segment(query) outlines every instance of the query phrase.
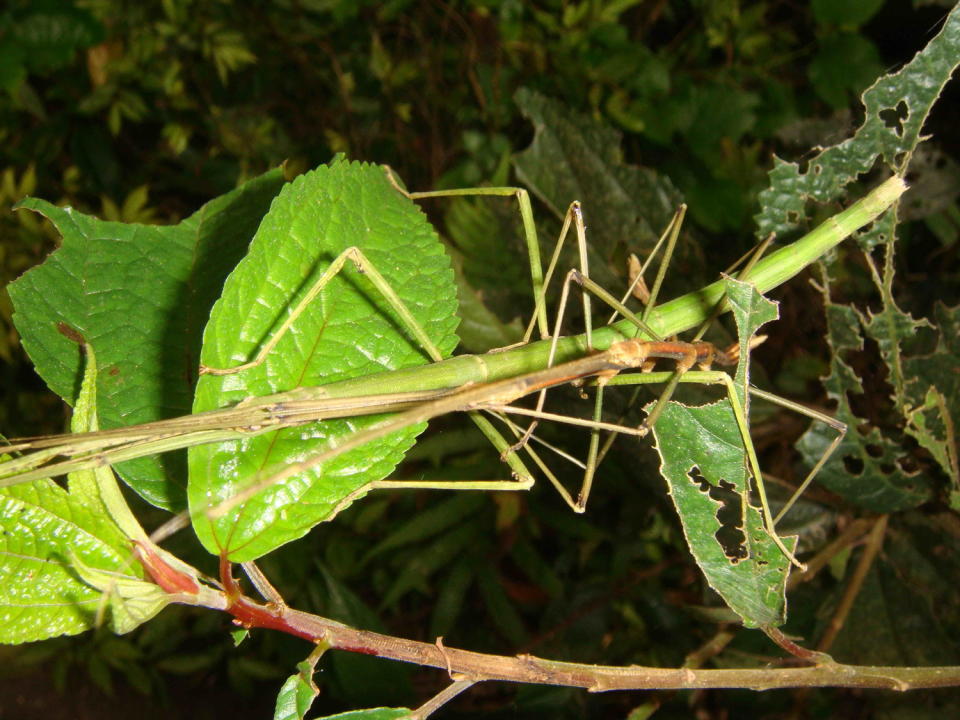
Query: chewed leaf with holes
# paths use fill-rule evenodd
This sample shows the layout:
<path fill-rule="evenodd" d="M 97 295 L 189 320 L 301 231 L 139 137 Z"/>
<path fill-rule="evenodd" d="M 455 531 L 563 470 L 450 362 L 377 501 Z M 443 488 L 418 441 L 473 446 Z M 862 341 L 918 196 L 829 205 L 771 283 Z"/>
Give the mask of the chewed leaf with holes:
<path fill-rule="evenodd" d="M 283 189 L 259 227 L 248 254 L 229 277 L 205 331 L 201 362 L 211 368 L 230 368 L 252 359 L 336 257 L 349 247 L 358 247 L 380 272 L 444 356 L 456 346 L 456 290 L 450 264 L 437 235 L 419 208 L 393 188 L 382 167 L 337 161 L 300 177 Z M 223 515 L 206 512 L 285 468 L 338 445 L 344 438 L 384 419 L 379 415 L 323 422 L 190 449 L 188 495 L 195 529 L 206 548 L 213 553 L 226 552 L 233 561 L 252 560 L 304 534 L 326 518 L 354 491 L 389 474 L 425 426 L 412 426 L 278 483 L 268 485 Z M 428 363 L 428 355 L 367 276 L 358 272 L 349 261 L 285 333 L 264 363 L 235 374 L 202 376 L 196 390 L 194 412 L 222 407 L 248 398 Z"/>
<path fill-rule="evenodd" d="M 957 456 L 957 430 L 960 426 L 960 375 L 956 367 L 956 359 L 960 354 L 960 306 L 952 308 L 939 303 L 935 308 L 935 320 L 939 336 L 935 350 L 929 354 L 907 358 L 904 362 L 904 373 L 910 380 L 907 387 L 906 432 L 915 437 L 922 446 L 929 451 L 952 481 L 951 496 L 954 509 L 960 506 L 960 461 Z"/>
<path fill-rule="evenodd" d="M 902 356 L 902 346 L 927 324 L 900 309 L 893 298 L 893 243 L 896 237 L 897 212 L 889 210 L 858 237 L 882 301 L 881 311 L 862 313 L 852 305 L 834 304 L 829 293 L 831 266 L 824 267 L 825 308 L 831 349 L 830 371 L 823 384 L 837 406 L 836 417 L 848 425 L 848 432 L 831 460 L 818 474 L 818 481 L 848 501 L 876 512 L 888 513 L 918 506 L 930 498 L 934 486 L 910 457 L 910 452 L 897 438 L 900 428 L 885 434 L 878 425 L 884 424 L 880 418 L 859 417 L 851 406 L 851 399 L 870 393 L 849 362 L 849 355 L 864 350 L 864 335 L 876 342 L 896 409 L 903 415 L 903 426 L 955 476 L 960 472 L 947 453 L 950 443 L 945 432 L 937 438 L 929 433 L 928 422 L 945 430 L 949 404 L 944 396 L 915 376 L 919 367 Z M 788 230 L 784 218 L 801 215 L 806 195 L 822 202 L 837 196 L 846 184 L 874 167 L 877 157 L 902 173 L 922 138 L 920 132 L 934 102 L 960 62 L 960 6 L 950 11 L 939 34 L 899 72 L 883 77 L 864 93 L 865 121 L 853 138 L 823 151 L 810 161 L 810 171 L 801 174 L 796 165 L 780 164 L 771 173 L 771 189 L 762 194 L 763 213 L 758 218 L 762 232 Z M 796 445 L 808 463 L 816 462 L 833 439 L 830 431 L 815 423 Z M 885 266 L 878 271 L 869 252 L 885 244 Z M 908 195 L 904 203 L 917 202 Z"/>
<path fill-rule="evenodd" d="M 854 308 L 829 302 L 829 285 L 825 285 L 825 306 L 829 341 L 832 349 L 829 374 L 823 382 L 831 399 L 837 403 L 836 418 L 847 424 L 848 430 L 830 461 L 820 471 L 816 481 L 850 502 L 876 512 L 890 513 L 918 506 L 931 497 L 930 481 L 918 472 L 904 467 L 905 452 L 899 443 L 885 436 L 880 429 L 857 415 L 851 405 L 851 398 L 865 393 L 860 378 L 844 358 L 848 353 L 862 350 L 861 321 L 867 321 Z M 796 444 L 807 464 L 811 466 L 818 460 L 833 439 L 832 431 L 815 422 Z"/>
<path fill-rule="evenodd" d="M 654 428 L 657 450 L 661 458 L 661 471 L 668 484 L 671 497 L 678 511 L 689 548 L 709 583 L 748 627 L 781 625 L 785 619 L 785 585 L 791 564 L 765 529 L 761 511 L 749 503 L 750 481 L 744 441 L 729 399 L 701 407 L 688 407 L 676 402 L 669 403 Z M 740 402 L 746 409 L 744 389 L 749 381 L 749 340 L 760 325 L 776 318 L 776 305 L 764 298 L 750 285 L 727 279 L 727 293 L 740 333 L 741 359 L 735 383 Z M 784 542 L 791 551 L 795 548 L 796 538 L 785 538 Z"/>
<path fill-rule="evenodd" d="M 950 12 L 937 36 L 905 66 L 897 72 L 882 77 L 863 93 L 864 121 L 854 136 L 815 155 L 803 170 L 796 164 L 775 159 L 775 165 L 770 174 L 770 188 L 760 193 L 761 211 L 757 216 L 758 237 L 764 238 L 773 233 L 783 239 L 805 224 L 809 216 L 807 204 L 810 199 L 823 204 L 842 196 L 847 185 L 874 168 L 879 156 L 884 165 L 902 171 L 920 141 L 922 128 L 931 108 L 960 61 L 960 6 Z M 874 233 L 866 233 L 860 242 L 869 244 L 878 242 Z"/>
<path fill-rule="evenodd" d="M 687 543 L 708 582 L 749 627 L 779 625 L 785 620 L 784 588 L 790 563 L 765 531 L 761 513 L 747 502 L 747 477 L 742 440 L 730 405 L 725 402 L 692 409 L 671 401 L 656 425 L 657 448 L 662 460 L 661 471 L 670 488 L 670 494 L 680 516 Z"/>

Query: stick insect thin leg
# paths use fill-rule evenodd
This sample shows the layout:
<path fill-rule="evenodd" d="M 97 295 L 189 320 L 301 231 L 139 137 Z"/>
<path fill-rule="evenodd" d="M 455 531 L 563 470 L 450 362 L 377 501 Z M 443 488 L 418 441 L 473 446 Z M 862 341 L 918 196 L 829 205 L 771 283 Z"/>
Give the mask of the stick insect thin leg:
<path fill-rule="evenodd" d="M 586 267 L 587 259 L 585 234 L 579 203 L 572 203 L 564 217 L 563 227 L 556 243 L 546 275 L 542 271 L 539 243 L 528 192 L 524 188 L 511 187 L 468 188 L 421 192 L 408 192 L 388 167 L 386 171 L 389 180 L 400 193 L 412 200 L 443 197 L 484 196 L 517 197 L 530 265 L 531 282 L 535 300 L 534 312 L 523 338 L 523 343 L 529 342 L 534 326 L 539 327 L 541 339 L 549 337 L 545 297 L 546 289 L 555 270 L 566 237 L 572 223 L 576 230 L 581 265 Z M 536 426 L 535 421 L 521 440 L 511 445 L 507 444 L 492 425 L 471 414 L 474 421 L 500 452 L 503 460 L 509 464 L 514 474 L 524 482 L 533 482 L 532 476 L 517 455 L 518 451 L 523 448 Z M 583 294 L 584 314 L 589 324 L 591 315 L 589 298 Z M 587 325 L 587 345 L 592 347 L 590 334 L 591 328 Z M 555 352 L 555 342 L 551 349 L 551 365 Z M 542 398 L 538 404 L 542 408 Z"/>
<path fill-rule="evenodd" d="M 216 368 L 201 366 L 200 374 L 223 375 L 235 374 L 262 364 L 282 338 L 290 329 L 307 308 L 320 294 L 326 286 L 343 268 L 347 261 L 351 261 L 359 273 L 365 274 L 402 320 L 408 329 L 434 362 L 442 360 L 443 356 L 402 300 L 372 263 L 366 257 L 359 248 L 349 247 L 339 254 L 330 264 L 280 326 L 262 346 L 253 360 L 228 368 Z"/>
<path fill-rule="evenodd" d="M 846 435 L 847 425 L 841 421 L 797 403 L 759 389 L 751 387 L 750 392 L 755 396 L 824 423 L 837 431 L 837 435 L 808 473 L 804 479 L 773 520 L 776 524 L 786 515 L 795 503 L 799 499 L 821 469 L 829 460 Z"/>
<path fill-rule="evenodd" d="M 725 386 L 730 404 L 735 417 L 747 457 L 747 464 L 754 479 L 760 501 L 762 514 L 767 532 L 773 541 L 789 561 L 802 570 L 806 567 L 790 552 L 776 532 L 774 519 L 771 512 L 758 460 L 742 405 L 738 397 L 733 379 L 727 373 L 720 371 L 701 371 L 682 378 L 675 376 L 680 381 L 721 384 Z M 642 376 L 632 375 L 621 375 L 610 380 L 610 384 L 622 385 L 642 381 Z"/>
<path fill-rule="evenodd" d="M 556 258 L 551 262 L 550 269 L 545 280 L 542 268 L 539 243 L 528 191 L 519 187 L 491 187 L 450 189 L 434 191 L 410 192 L 400 182 L 388 166 L 386 172 L 387 178 L 399 193 L 412 200 L 447 197 L 485 196 L 516 197 L 519 207 L 528 255 L 532 287 L 535 299 L 535 311 L 527 332 L 524 337 L 524 342 L 528 342 L 534 325 L 539 327 L 541 339 L 548 337 L 548 323 L 544 298 L 546 285 L 549 281 L 549 277 L 556 262 Z"/>
<path fill-rule="evenodd" d="M 571 270 L 567 275 L 561 291 L 561 297 L 557 312 L 550 353 L 548 357 L 548 367 L 553 365 L 556 347 L 566 309 L 571 284 L 576 281 L 583 289 L 585 319 L 588 346 L 592 346 L 591 337 L 592 326 L 590 313 L 589 294 L 594 294 L 630 319 L 653 340 L 660 340 L 659 335 L 650 328 L 643 319 L 636 316 L 620 302 L 588 277 L 585 228 L 579 206 L 575 202 L 571 207 L 576 229 L 582 270 Z M 573 508 L 577 512 L 584 512 L 589 496 L 597 464 L 603 397 L 603 382 L 597 384 L 592 427 L 585 470 L 577 500 Z M 684 210 L 682 206 L 664 234 L 667 239 L 667 248 L 659 270 L 653 293 L 653 298 L 659 290 L 677 238 Z M 537 423 L 535 420 L 512 449 L 518 449 L 526 444 Z M 567 220 L 551 262 L 551 270 L 559 253 L 560 247 L 567 230 L 571 214 L 568 210 Z M 535 412 L 542 413 L 545 397 L 545 389 L 538 398 Z"/>
<path fill-rule="evenodd" d="M 679 237 L 679 232 L 686 214 L 687 206 L 682 204 L 663 233 L 619 303 L 615 308 L 607 324 L 613 323 L 626 307 L 626 303 L 633 293 L 633 288 L 642 280 L 646 270 L 663 243 L 667 244 L 663 257 L 659 265 L 657 277 L 654 286 L 644 304 L 644 309 L 640 319 L 645 325 L 656 304 L 656 300 L 664 277 Z M 592 473 L 604 459 L 618 437 L 618 433 L 609 433 L 598 453 L 594 451 L 595 443 L 591 437 L 591 452 L 594 456 L 592 465 L 588 463 Z M 624 412 L 617 422 L 622 424 L 626 416 L 626 412 L 636 404 L 640 394 L 640 387 L 636 386 L 626 404 Z M 598 399 L 594 419 L 599 419 L 603 401 Z M 597 393 L 601 395 L 604 389 L 603 384 L 598 384 Z"/>
<path fill-rule="evenodd" d="M 578 249 L 581 265 L 585 267 L 588 261 L 586 246 L 586 236 L 582 213 L 579 202 L 573 202 L 569 207 L 564 224 L 564 229 L 561 233 L 552 261 L 555 262 L 566 234 L 571 218 L 576 231 Z M 568 282 L 565 283 L 560 306 L 557 314 L 547 366 L 548 368 L 553 366 L 556 350 L 556 344 L 559 337 L 561 324 L 566 307 Z M 586 337 L 588 351 L 592 349 L 592 330 L 591 307 L 589 295 L 582 293 Z M 538 422 L 534 420 L 530 424 L 519 441 L 512 446 L 512 451 L 517 451 L 525 445 L 536 428 Z M 536 405 L 536 411 L 541 412 L 545 403 L 546 388 L 539 393 Z"/>

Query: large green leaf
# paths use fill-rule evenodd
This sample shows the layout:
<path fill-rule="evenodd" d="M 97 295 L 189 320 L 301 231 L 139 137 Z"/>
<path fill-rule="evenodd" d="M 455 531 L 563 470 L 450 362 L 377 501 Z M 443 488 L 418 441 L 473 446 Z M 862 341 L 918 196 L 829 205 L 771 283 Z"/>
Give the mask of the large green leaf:
<path fill-rule="evenodd" d="M 36 199 L 27 199 L 18 206 L 39 212 L 53 222 L 64 238 L 59 249 L 8 287 L 15 309 L 14 320 L 24 347 L 48 386 L 70 404 L 74 404 L 80 384 L 81 356 L 74 336 L 79 335 L 95 349 L 102 369 L 98 377 L 99 422 L 105 429 L 187 414 L 192 404 L 202 328 L 229 272 L 241 258 L 259 222 L 283 182 L 282 173 L 276 169 L 212 201 L 176 226 L 154 226 L 108 222 Z M 185 507 L 185 458 L 181 452 L 120 463 L 116 469 L 127 482 L 150 503 L 173 510 Z"/>
<path fill-rule="evenodd" d="M 0 489 L 0 632 L 0 642 L 21 643 L 67 634 L 76 634 L 92 628 L 103 597 L 102 592 L 81 579 L 73 564 L 112 575 L 118 581 L 135 580 L 142 571 L 139 565 L 131 562 L 131 545 L 106 515 L 92 511 L 49 479 Z"/>
<path fill-rule="evenodd" d="M 767 532 L 761 512 L 750 503 L 750 479 L 743 440 L 729 399 L 701 407 L 689 407 L 670 401 L 654 428 L 657 450 L 662 459 L 661 472 L 667 481 L 672 499 L 677 509 L 689 548 L 709 583 L 749 627 L 780 625 L 785 619 L 785 585 L 790 566 L 789 561 Z M 765 299 L 750 285 L 727 279 L 727 293 L 739 330 L 742 361 L 739 365 L 735 382 L 741 406 L 747 411 L 745 389 L 749 381 L 749 340 L 761 325 L 777 318 L 776 305 Z M 796 538 L 787 538 L 784 543 L 793 550 Z"/>
<path fill-rule="evenodd" d="M 330 263 L 347 247 L 358 246 L 389 283 L 445 356 L 456 346 L 456 290 L 449 261 L 436 234 L 422 212 L 391 185 L 381 167 L 339 161 L 306 174 L 284 188 L 261 225 L 247 255 L 228 280 L 206 327 L 201 361 L 216 368 L 235 366 L 253 358 Z M 189 454 L 189 499 L 197 533 L 210 552 L 226 552 L 233 561 L 251 560 L 306 533 L 313 526 L 329 518 L 332 511 L 351 492 L 390 473 L 425 426 L 410 427 L 280 483 L 271 485 L 213 521 L 205 511 L 294 462 L 302 461 L 384 418 L 372 417 L 330 421 L 215 445 L 192 448 Z M 348 263 L 286 333 L 264 363 L 234 375 L 204 375 L 198 384 L 194 412 L 222 407 L 249 397 L 337 381 L 428 362 L 428 356 L 370 281 Z"/>

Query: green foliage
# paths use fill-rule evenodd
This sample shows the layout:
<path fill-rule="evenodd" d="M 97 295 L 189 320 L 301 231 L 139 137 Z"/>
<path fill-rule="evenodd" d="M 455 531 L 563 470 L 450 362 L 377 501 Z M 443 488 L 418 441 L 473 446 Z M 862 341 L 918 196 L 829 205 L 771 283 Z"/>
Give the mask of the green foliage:
<path fill-rule="evenodd" d="M 744 459 L 743 441 L 729 400 L 696 408 L 670 401 L 653 431 L 662 461 L 662 472 L 679 515 L 689 547 L 711 587 L 719 593 L 747 627 L 781 625 L 786 619 L 785 590 L 791 564 L 766 531 L 760 510 L 750 504 L 750 474 Z M 747 284 L 728 281 L 727 294 L 738 326 L 742 358 L 749 359 L 749 343 L 761 326 L 777 318 L 776 307 Z M 741 407 L 749 407 L 745 390 L 749 383 L 749 361 L 739 363 L 735 382 Z M 796 538 L 787 538 L 787 548 L 796 547 Z"/>
<path fill-rule="evenodd" d="M 152 617 L 170 601 L 158 586 L 146 579 L 142 566 L 133 560 L 129 539 L 108 511 L 98 487 L 97 474 L 113 475 L 107 467 L 70 474 L 67 491 L 47 479 L 0 489 L 0 501 L 2 524 L 0 554 L 6 560 L 0 564 L 0 643 L 20 643 L 83 632 L 102 622 L 105 602 L 109 603 L 111 628 L 118 633 L 126 633 Z M 96 430 L 96 362 L 91 350 L 71 429 L 75 432 Z"/>
<path fill-rule="evenodd" d="M 181 415 L 191 410 L 202 327 L 227 275 L 245 252 L 247 242 L 282 183 L 282 172 L 272 171 L 212 201 L 176 226 L 149 226 L 105 221 L 37 199 L 26 200 L 19 206 L 45 215 L 63 235 L 62 245 L 42 266 L 35 267 L 7 288 L 19 309 L 14 319 L 25 349 L 48 386 L 69 404 L 74 404 L 79 385 L 81 358 L 76 341 L 77 334 L 96 349 L 102 370 L 98 376 L 98 413 L 103 428 Z M 117 467 L 131 486 L 153 505 L 178 510 L 185 506 L 184 456 L 169 455 L 157 458 L 138 459 Z"/>
<path fill-rule="evenodd" d="M 289 158 L 289 177 L 340 152 L 395 166 L 412 189 L 514 183 L 514 166 L 551 213 L 583 199 L 595 272 L 612 288 L 622 288 L 623 256 L 657 234 L 676 197 L 690 203 L 689 219 L 666 293 L 691 290 L 748 249 L 750 231 L 790 238 L 845 203 L 852 177 L 909 163 L 912 195 L 862 239 L 870 255 L 843 248 L 821 284 L 832 294 L 822 299 L 793 282 L 753 368 L 757 385 L 795 388 L 799 402 L 836 406 L 852 428 L 822 477 L 838 495 L 814 486 L 782 525 L 802 526 L 801 552 L 822 550 L 863 507 L 899 512 L 832 651 L 840 660 L 880 663 L 957 663 L 956 543 L 950 532 L 960 500 L 957 454 L 957 231 L 955 125 L 928 113 L 957 58 L 956 12 L 924 58 L 870 90 L 858 140 L 815 155 L 808 150 L 848 136 L 846 110 L 883 69 L 904 63 L 944 15 L 937 7 L 876 2 L 752 3 L 515 2 L 371 3 L 335 0 L 257 4 L 88 0 L 81 2 L 16 2 L 0 14 L 0 211 L 32 194 L 77 208 L 72 213 L 32 200 L 57 226 L 30 212 L 0 213 L 3 284 L 37 263 L 62 234 L 53 266 L 82 239 L 106 254 L 121 244 L 135 257 L 168 256 L 152 277 L 131 274 L 126 311 L 159 312 L 154 296 L 178 298 L 190 323 L 177 314 L 161 334 L 137 339 L 99 334 L 91 316 L 73 324 L 77 306 L 115 287 L 72 295 L 73 282 L 110 268 L 65 264 L 65 274 L 23 297 L 23 317 L 36 302 L 90 339 L 99 338 L 101 421 L 110 426 L 189 410 L 203 324 L 224 280 L 282 184 L 278 171 L 253 182 L 250 192 L 175 224 L 202 204 Z M 698 578 L 650 455 L 638 442 L 617 441 L 585 517 L 570 516 L 546 487 L 525 496 L 373 494 L 328 525 L 264 558 L 264 570 L 292 604 L 356 625 L 492 652 L 526 652 L 593 662 L 678 666 L 712 636 L 719 601 Z M 235 694 L 273 695 L 281 683 L 239 653 L 255 652 L 283 676 L 305 655 L 302 648 L 257 631 L 238 653 L 225 642 L 221 617 L 199 622 L 171 609 L 130 637 L 95 636 L 20 649 L 10 667 L 45 655 L 61 686 L 74 690 L 88 676 L 101 687 L 159 689 L 169 673 Z M 456 242 L 464 346 L 476 352 L 515 341 L 518 317 L 530 307 L 512 204 L 458 200 L 441 207 L 444 233 Z M 320 663 L 323 691 L 314 715 L 374 704 L 413 705 L 424 678 L 367 657 L 333 652 Z M 21 357 L 6 295 L 0 298 L 4 432 L 19 435 L 62 430 L 62 416 Z M 436 423 L 398 473 L 410 479 L 488 479 L 506 474 L 489 444 L 447 420 Z M 626 716 L 632 705 L 621 696 L 531 688 L 483 696 L 483 710 L 555 717 Z M 814 643 L 830 621 L 861 555 L 855 547 L 835 555 L 830 569 L 791 593 L 788 632 Z M 802 475 L 833 434 L 814 429 L 802 440 L 803 463 L 791 454 L 796 420 L 756 404 L 752 417 L 765 472 L 789 482 Z M 834 693 L 811 696 L 811 714 L 848 710 L 950 717 L 949 695 L 906 694 L 907 709 L 889 695 Z M 750 696 L 706 692 L 663 699 L 662 715 L 719 712 L 768 716 L 793 710 L 782 692 Z M 72 403 L 80 385 L 81 357 L 52 321 L 23 331 L 25 345 L 57 347 L 61 365 L 41 360 L 37 369 Z M 182 508 L 185 463 L 165 456 L 158 464 L 120 468 L 130 485 L 159 505 Z M 716 664 L 766 663 L 771 648 L 741 633 Z M 113 416 L 110 368 L 118 366 L 144 400 Z M 123 222 L 167 222 L 122 237 L 92 215 Z M 176 551 L 200 566 L 205 561 L 192 535 L 179 533 Z M 545 439 L 578 449 L 583 435 L 542 426 Z M 550 410 L 585 414 L 581 399 L 551 396 Z M 214 273 L 207 299 L 190 299 L 201 267 Z M 608 393 L 612 417 L 638 422 L 619 393 Z M 100 592 L 63 573 L 55 583 L 74 583 L 92 609 Z M 539 207 L 542 240 L 556 237 L 557 222 Z M 170 699 L 175 706 L 201 702 L 193 684 Z M 767 193 L 770 153 L 803 160 L 797 168 L 777 160 Z M 46 484 L 55 507 L 72 495 Z M 160 377 L 149 365 L 158 357 L 172 374 Z M 81 553 L 86 568 L 115 567 Z M 138 700 L 144 716 L 166 705 Z M 155 255 L 134 242 L 153 238 Z M 828 397 L 815 380 L 828 372 Z M 897 253 L 882 246 L 897 232 Z M 90 627 L 90 612 L 70 627 Z"/>
<path fill-rule="evenodd" d="M 456 346 L 455 290 L 448 260 L 436 234 L 419 209 L 391 186 L 382 168 L 343 162 L 300 176 L 277 196 L 255 235 L 247 255 L 230 276 L 205 328 L 201 364 L 215 368 L 229 368 L 253 358 L 257 351 L 296 306 L 333 259 L 349 247 L 359 247 L 404 302 L 444 356 Z M 338 443 L 339 439 L 383 420 L 374 416 L 290 429 L 217 445 L 199 446 L 190 450 L 190 503 L 198 536 L 211 553 L 227 552 L 234 561 L 252 560 L 301 535 L 325 519 L 348 494 L 369 482 L 387 477 L 425 427 L 415 426 L 268 488 L 213 522 L 203 513 L 254 483 Z M 203 375 L 197 385 L 193 412 L 220 408 L 248 398 L 426 363 L 430 358 L 380 293 L 360 272 L 348 267 L 335 277 L 261 365 L 235 375 Z"/>
<path fill-rule="evenodd" d="M 858 415 L 851 406 L 851 397 L 866 392 L 861 379 L 845 358 L 864 349 L 864 337 L 874 341 L 888 374 L 894 407 L 903 418 L 903 428 L 929 448 L 956 485 L 956 464 L 950 461 L 949 419 L 944 425 L 945 412 L 956 389 L 940 375 L 923 372 L 925 358 L 910 359 L 912 353 L 903 346 L 930 323 L 902 311 L 893 296 L 897 218 L 890 212 L 858 238 L 881 309 L 862 311 L 852 304 L 836 303 L 830 298 L 837 267 L 828 264 L 823 270 L 823 294 L 831 352 L 829 376 L 824 381 L 829 396 L 837 403 L 837 417 L 850 428 L 833 461 L 821 470 L 820 482 L 852 503 L 882 513 L 912 508 L 929 499 L 933 489 L 930 480 L 907 459 L 909 452 L 887 419 L 872 422 Z M 804 212 L 802 198 L 807 194 L 823 202 L 841 191 L 850 179 L 870 168 L 879 157 L 887 163 L 908 163 L 920 141 L 920 131 L 942 89 L 959 63 L 955 48 L 960 42 L 960 14 L 953 12 L 939 35 L 901 71 L 878 80 L 864 95 L 867 117 L 852 139 L 817 153 L 802 173 L 795 164 L 782 163 L 773 170 L 774 184 L 764 198 L 786 198 L 788 191 L 793 200 L 769 205 L 759 217 L 761 230 L 785 233 Z M 811 463 L 832 439 L 830 431 L 814 425 L 797 446 Z M 872 254 L 877 247 L 883 248 L 883 263 L 879 268 Z M 927 430 L 928 418 L 939 430 Z"/>
<path fill-rule="evenodd" d="M 534 138 L 529 147 L 514 158 L 513 165 L 522 183 L 549 208 L 558 219 L 562 219 L 572 198 L 577 199 L 589 210 L 590 240 L 588 248 L 591 276 L 608 288 L 622 272 L 613 271 L 611 267 L 625 267 L 627 250 L 644 255 L 648 253 L 672 217 L 679 202 L 679 195 L 669 180 L 650 169 L 626 165 L 622 160 L 620 134 L 609 127 L 570 112 L 560 104 L 522 88 L 515 97 L 518 107 L 535 129 Z M 569 252 L 567 265 L 574 266 L 576 256 Z"/>
<path fill-rule="evenodd" d="M 757 215 L 757 236 L 762 238 L 773 232 L 779 237 L 789 236 L 796 227 L 804 225 L 808 217 L 804 207 L 811 198 L 823 204 L 839 196 L 850 182 L 871 170 L 879 158 L 887 167 L 906 168 L 921 139 L 921 131 L 932 107 L 960 61 L 956 53 L 960 40 L 960 17 L 954 11 L 948 17 L 941 31 L 912 61 L 897 72 L 879 78 L 863 95 L 865 119 L 852 138 L 820 151 L 809 160 L 803 170 L 795 163 L 785 163 L 777 158 L 770 174 L 771 187 L 760 194 L 761 213 Z"/>
<path fill-rule="evenodd" d="M 24 86 L 28 73 L 47 74 L 68 65 L 77 50 L 88 48 L 102 41 L 105 33 L 104 27 L 88 10 L 74 7 L 72 3 L 55 0 L 28 3 L 13 3 L 0 17 L 0 37 L 4 38 L 3 49 L 0 55 L 0 87 L 16 97 L 18 94 L 29 108 L 29 101 L 25 96 L 29 92 Z"/>
<path fill-rule="evenodd" d="M 319 690 L 313 680 L 316 662 L 303 661 L 297 665 L 298 672 L 287 679 L 278 695 L 274 716 L 274 720 L 304 720 L 315 697 L 319 694 Z"/>

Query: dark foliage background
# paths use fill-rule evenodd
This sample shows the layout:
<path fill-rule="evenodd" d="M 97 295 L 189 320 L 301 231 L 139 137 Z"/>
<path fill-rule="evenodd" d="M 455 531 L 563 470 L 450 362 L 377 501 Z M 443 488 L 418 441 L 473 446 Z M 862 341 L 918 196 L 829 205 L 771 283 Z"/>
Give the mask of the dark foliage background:
<path fill-rule="evenodd" d="M 412 189 L 516 183 L 510 159 L 529 145 L 534 129 L 513 100 L 520 87 L 553 98 L 573 116 L 620 130 L 623 158 L 669 179 L 691 208 L 670 290 L 687 291 L 724 268 L 754 243 L 752 218 L 774 154 L 793 160 L 846 136 L 859 124 L 857 96 L 878 76 L 900 66 L 927 43 L 951 3 L 869 0 L 838 2 L 665 0 L 251 1 L 12 0 L 0 14 L 0 233 L 3 285 L 42 259 L 55 245 L 56 233 L 30 213 L 8 211 L 24 195 L 37 195 L 124 222 L 173 222 L 239 182 L 286 161 L 290 175 L 327 161 L 336 153 L 393 166 Z M 623 441 L 607 462 L 587 515 L 574 517 L 544 486 L 525 496 L 374 495 L 307 539 L 266 559 L 263 567 L 291 604 L 364 627 L 495 653 L 525 652 L 574 661 L 678 666 L 722 627 L 736 634 L 726 652 L 711 661 L 720 666 L 771 662 L 777 655 L 762 635 L 733 628 L 693 566 L 649 454 Z M 99 634 L 3 650 L 0 717 L 267 717 L 280 684 L 307 651 L 298 641 L 262 633 L 234 650 L 223 616 L 171 608 L 130 637 Z M 489 685 L 473 689 L 441 717 L 625 717 L 661 705 L 656 717 L 781 717 L 906 717 L 907 707 L 887 694 L 714 692 L 590 696 L 577 690 Z M 954 306 L 958 298 L 958 89 L 949 85 L 925 130 L 934 137 L 915 166 L 926 200 L 901 229 L 898 302 L 917 316 L 930 316 L 935 299 Z M 451 241 L 466 280 L 501 321 L 489 338 L 511 338 L 518 308 L 528 308 L 515 210 L 505 203 L 432 203 L 426 207 Z M 827 368 L 820 300 L 801 279 L 779 292 L 784 319 L 757 355 L 758 380 L 778 392 L 814 405 L 826 402 L 817 379 Z M 416 704 L 444 685 L 443 675 L 341 653 L 324 660 L 318 712 L 377 704 Z M 62 431 L 66 410 L 41 385 L 19 348 L 7 296 L 0 294 L 0 429 L 13 436 Z M 924 651 L 907 653 L 889 602 L 878 610 L 863 606 L 858 626 L 837 641 L 837 656 L 850 662 L 956 663 L 956 635 L 933 641 L 918 624 L 909 639 Z M 438 423 L 402 471 L 409 477 L 488 477 L 496 454 L 454 421 Z M 802 475 L 792 445 L 806 425 L 793 415 L 756 410 L 753 422 L 767 471 L 788 481 Z M 844 560 L 792 596 L 790 632 L 816 638 L 836 598 Z M 848 507 L 814 489 L 807 528 L 813 545 L 851 519 Z M 908 696 L 910 717 L 938 717 L 958 710 L 956 696 L 943 692 Z M 627 239 L 596 247 L 605 283 L 624 282 Z M 205 564 L 189 533 L 180 533 L 170 549 Z M 956 542 L 957 518 L 934 506 L 925 509 Z M 554 237 L 560 223 L 541 205 L 542 237 Z M 859 277 L 855 269 L 843 291 L 856 300 Z M 161 523 L 161 514 L 144 507 L 148 528 Z M 871 593 L 893 593 L 878 575 Z"/>

